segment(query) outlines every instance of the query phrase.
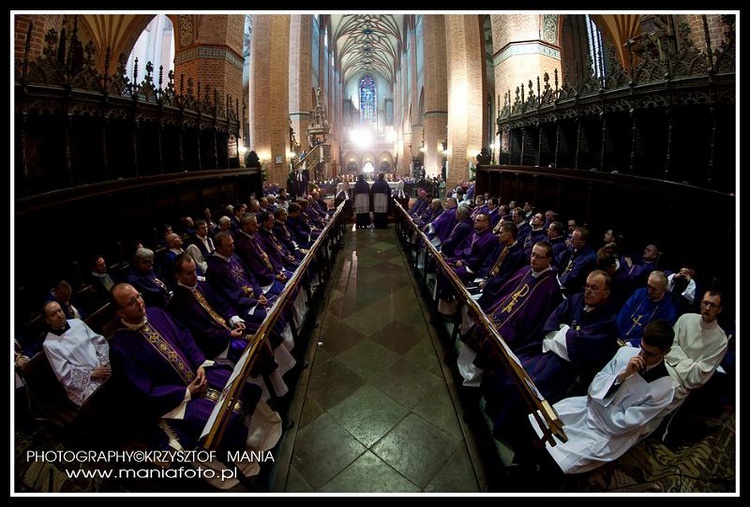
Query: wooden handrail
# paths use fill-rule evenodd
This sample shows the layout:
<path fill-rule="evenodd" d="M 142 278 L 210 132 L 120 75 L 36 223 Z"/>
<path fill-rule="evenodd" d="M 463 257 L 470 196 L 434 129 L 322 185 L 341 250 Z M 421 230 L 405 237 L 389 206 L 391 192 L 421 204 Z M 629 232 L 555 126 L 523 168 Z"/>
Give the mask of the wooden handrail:
<path fill-rule="evenodd" d="M 395 206 L 411 229 L 436 261 L 442 271 L 453 286 L 457 298 L 462 300 L 473 313 L 477 321 L 484 329 L 488 336 L 492 338 L 499 352 L 499 356 L 504 364 L 508 372 L 515 381 L 521 395 L 543 432 L 543 439 L 552 446 L 557 445 L 554 436 L 565 443 L 568 439 L 564 430 L 563 425 L 553 407 L 542 395 L 536 387 L 533 381 L 521 365 L 520 361 L 508 346 L 492 322 L 472 297 L 461 280 L 448 265 L 426 235 L 413 221 L 401 204 L 396 201 Z"/>
<path fill-rule="evenodd" d="M 219 446 L 229 423 L 229 417 L 236 402 L 240 400 L 243 388 L 257 357 L 257 352 L 265 343 L 282 312 L 286 307 L 292 294 L 301 282 L 309 265 L 317 252 L 328 239 L 344 216 L 342 212 L 344 203 L 341 203 L 308 252 L 286 284 L 273 307 L 256 331 L 237 362 L 233 372 L 203 431 L 202 438 L 202 446 L 207 449 L 214 449 Z"/>
<path fill-rule="evenodd" d="M 248 175 L 248 168 L 230 169 L 215 169 L 198 171 L 182 172 L 175 168 L 164 174 L 136 177 L 92 183 L 59 189 L 38 194 L 32 196 L 16 198 L 14 202 L 16 216 L 22 216 L 33 213 L 49 210 L 98 197 L 103 197 L 118 194 L 134 194 L 146 191 L 151 188 L 172 185 L 183 185 L 190 182 L 199 182 L 207 180 L 230 180 Z"/>
<path fill-rule="evenodd" d="M 644 189 L 667 196 L 679 195 L 681 199 L 701 200 L 712 199 L 732 206 L 736 195 L 731 192 L 724 192 L 709 188 L 643 176 L 618 173 L 591 171 L 562 167 L 554 168 L 538 167 L 523 165 L 477 165 L 477 173 L 486 176 L 503 174 L 507 176 L 526 175 L 536 178 L 541 177 L 557 180 L 569 180 L 578 182 L 582 185 L 590 183 L 611 186 L 621 189 L 630 189 L 636 191 L 640 191 Z M 493 188 L 488 188 L 487 180 L 477 181 L 476 193 L 492 192 Z"/>

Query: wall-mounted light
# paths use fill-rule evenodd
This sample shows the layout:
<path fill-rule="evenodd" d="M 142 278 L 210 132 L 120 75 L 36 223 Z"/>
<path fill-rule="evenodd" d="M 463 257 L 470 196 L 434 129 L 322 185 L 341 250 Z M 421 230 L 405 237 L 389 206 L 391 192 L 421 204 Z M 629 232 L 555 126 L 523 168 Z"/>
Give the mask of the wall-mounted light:
<path fill-rule="evenodd" d="M 261 150 L 256 152 L 260 160 L 267 160 L 265 161 L 271 160 L 271 152 L 267 150 Z"/>

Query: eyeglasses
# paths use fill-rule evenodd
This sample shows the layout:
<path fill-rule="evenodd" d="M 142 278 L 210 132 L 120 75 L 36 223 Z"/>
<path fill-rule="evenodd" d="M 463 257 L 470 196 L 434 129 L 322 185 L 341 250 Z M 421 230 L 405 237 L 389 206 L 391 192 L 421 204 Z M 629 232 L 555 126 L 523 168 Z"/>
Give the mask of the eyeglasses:
<path fill-rule="evenodd" d="M 138 301 L 143 299 L 141 293 L 137 293 L 136 295 L 129 300 L 126 304 L 122 305 L 121 304 L 121 308 L 126 308 L 134 306 Z"/>
<path fill-rule="evenodd" d="M 641 352 L 645 357 L 649 357 L 651 358 L 656 357 L 662 353 L 661 351 L 656 352 L 652 352 L 645 349 L 644 349 L 642 345 L 640 347 Z"/>

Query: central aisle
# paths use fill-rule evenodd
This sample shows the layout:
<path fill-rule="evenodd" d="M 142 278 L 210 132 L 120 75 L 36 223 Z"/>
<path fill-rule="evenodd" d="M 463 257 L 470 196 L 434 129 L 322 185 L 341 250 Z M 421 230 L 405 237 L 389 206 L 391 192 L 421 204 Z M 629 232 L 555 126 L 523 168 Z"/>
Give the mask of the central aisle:
<path fill-rule="evenodd" d="M 318 327 L 313 331 L 307 356 L 311 366 L 301 375 L 289 415 L 298 423 L 285 434 L 277 462 L 274 492 L 480 492 L 480 482 L 472 464 L 471 440 L 454 405 L 452 378 L 448 369 L 444 375 L 438 341 L 402 253 L 394 230 L 358 229 L 347 230 L 344 249 L 339 252 L 318 318 Z"/>

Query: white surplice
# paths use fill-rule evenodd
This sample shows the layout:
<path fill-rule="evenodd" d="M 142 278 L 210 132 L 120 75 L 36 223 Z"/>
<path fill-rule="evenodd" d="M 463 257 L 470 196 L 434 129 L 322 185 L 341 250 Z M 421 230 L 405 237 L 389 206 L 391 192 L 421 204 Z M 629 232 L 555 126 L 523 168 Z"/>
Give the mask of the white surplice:
<path fill-rule="evenodd" d="M 568 442 L 558 442 L 554 447 L 546 444 L 548 452 L 566 474 L 586 472 L 618 458 L 639 441 L 644 430 L 644 424 L 654 418 L 671 402 L 675 388 L 670 377 L 666 375 L 649 383 L 638 374 L 631 375 L 616 390 L 610 391 L 615 383 L 618 373 L 624 370 L 630 358 L 639 353 L 639 348 L 621 347 L 610 362 L 597 374 L 589 387 L 587 396 L 570 397 L 557 402 L 554 407 L 564 425 L 563 429 L 568 437 Z M 540 438 L 542 434 L 531 414 L 530 419 Z"/>
<path fill-rule="evenodd" d="M 647 424 L 647 431 L 644 435 L 652 432 L 657 429 L 663 420 L 678 410 L 691 391 L 704 385 L 712 376 L 725 356 L 728 346 L 728 340 L 726 334 L 716 321 L 706 323 L 700 314 L 688 313 L 680 316 L 674 326 L 675 336 L 673 345 L 664 360 L 668 371 L 676 386 L 674 398 L 670 404 L 655 418 Z"/>
<path fill-rule="evenodd" d="M 64 387 L 70 399 L 80 406 L 103 381 L 103 379 L 91 379 L 91 374 L 94 369 L 109 362 L 109 346 L 105 337 L 93 331 L 86 323 L 79 319 L 68 319 L 70 328 L 59 336 L 49 331 L 43 343 L 43 349 L 56 376 Z"/>

